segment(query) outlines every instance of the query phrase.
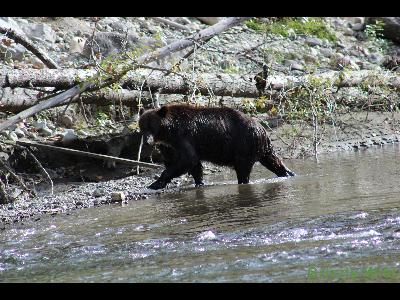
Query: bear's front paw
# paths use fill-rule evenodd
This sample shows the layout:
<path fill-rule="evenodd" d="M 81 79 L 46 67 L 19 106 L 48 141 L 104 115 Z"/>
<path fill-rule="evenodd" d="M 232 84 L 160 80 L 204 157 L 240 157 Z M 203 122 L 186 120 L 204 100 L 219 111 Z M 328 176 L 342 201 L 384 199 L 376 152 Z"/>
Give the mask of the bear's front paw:
<path fill-rule="evenodd" d="M 199 183 L 195 183 L 195 187 L 197 187 L 204 186 L 204 182 L 197 182 Z"/>
<path fill-rule="evenodd" d="M 164 188 L 164 187 L 168 184 L 162 181 L 158 181 L 158 180 L 154 182 L 147 188 L 151 189 L 156 190 Z"/>

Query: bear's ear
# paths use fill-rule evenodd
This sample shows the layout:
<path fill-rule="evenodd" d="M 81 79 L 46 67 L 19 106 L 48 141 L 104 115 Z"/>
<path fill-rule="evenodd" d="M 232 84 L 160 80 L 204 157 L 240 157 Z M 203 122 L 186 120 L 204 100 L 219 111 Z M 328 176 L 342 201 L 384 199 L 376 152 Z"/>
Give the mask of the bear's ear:
<path fill-rule="evenodd" d="M 158 111 L 159 112 L 157 112 L 160 117 L 163 118 L 166 116 L 168 109 L 166 106 L 162 106 Z"/>
<path fill-rule="evenodd" d="M 141 116 L 145 111 L 145 110 L 142 106 L 139 111 L 139 116 Z"/>

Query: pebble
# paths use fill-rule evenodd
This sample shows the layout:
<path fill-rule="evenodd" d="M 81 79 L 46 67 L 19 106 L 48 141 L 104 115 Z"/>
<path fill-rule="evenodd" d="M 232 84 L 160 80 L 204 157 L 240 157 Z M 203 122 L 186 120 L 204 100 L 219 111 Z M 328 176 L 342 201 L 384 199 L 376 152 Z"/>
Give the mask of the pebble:
<path fill-rule="evenodd" d="M 320 39 L 313 37 L 307 37 L 305 41 L 306 44 L 310 46 L 322 46 L 323 44 L 323 43 Z"/>
<path fill-rule="evenodd" d="M 63 115 L 59 117 L 58 120 L 61 124 L 62 126 L 63 124 L 66 128 L 70 128 L 73 127 L 74 123 L 73 118 L 71 116 L 65 115 Z"/>
<path fill-rule="evenodd" d="M 41 130 L 42 128 L 47 127 L 47 123 L 46 125 L 47 122 L 44 120 L 40 120 L 33 122 L 34 129 L 35 127 L 37 130 Z"/>
<path fill-rule="evenodd" d="M 49 128 L 47 126 L 43 128 L 40 130 L 40 133 L 45 136 L 51 136 L 53 133 L 53 131 Z"/>
<path fill-rule="evenodd" d="M 356 31 L 360 31 L 364 29 L 364 24 L 360 23 L 357 23 L 352 25 L 352 30 Z"/>
<path fill-rule="evenodd" d="M 345 36 L 346 35 L 348 36 L 352 36 L 354 35 L 354 31 L 350 28 L 345 28 L 343 32 Z"/>
<path fill-rule="evenodd" d="M 373 53 L 368 56 L 368 60 L 372 63 L 376 63 L 374 64 L 380 63 L 383 59 L 383 55 L 382 55 L 378 53 Z"/>
<path fill-rule="evenodd" d="M 326 48 L 322 48 L 321 50 L 320 48 L 320 53 L 325 57 L 330 58 L 332 55 L 332 51 L 330 49 Z"/>
<path fill-rule="evenodd" d="M 290 60 L 284 60 L 283 63 L 284 65 L 289 67 L 293 70 L 297 70 L 302 71 L 304 70 L 304 66 L 297 62 L 298 61 Z"/>
<path fill-rule="evenodd" d="M 14 141 L 18 141 L 18 137 L 15 132 L 11 132 L 8 134 L 8 138 L 13 141 L 16 142 Z"/>
<path fill-rule="evenodd" d="M 97 188 L 93 193 L 94 198 L 95 197 L 99 197 L 104 196 L 106 192 L 105 193 L 105 189 L 101 188 Z"/>
<path fill-rule="evenodd" d="M 16 128 L 14 131 L 14 132 L 17 136 L 19 138 L 25 137 L 25 134 L 20 128 Z"/>
<path fill-rule="evenodd" d="M 64 134 L 62 139 L 62 143 L 67 143 L 73 140 L 76 140 L 78 137 L 74 130 L 72 129 L 65 129 Z"/>

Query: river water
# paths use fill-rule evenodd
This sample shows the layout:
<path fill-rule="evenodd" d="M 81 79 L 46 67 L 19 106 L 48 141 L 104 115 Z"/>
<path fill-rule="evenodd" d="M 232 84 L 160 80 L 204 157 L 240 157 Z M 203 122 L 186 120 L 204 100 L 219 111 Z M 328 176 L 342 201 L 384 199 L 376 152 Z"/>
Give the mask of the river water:
<path fill-rule="evenodd" d="M 229 170 L 205 176 L 209 184 L 201 188 L 185 186 L 180 193 L 163 194 L 144 200 L 134 201 L 125 206 L 113 205 L 74 211 L 69 214 L 45 217 L 38 222 L 15 226 L 0 233 L 0 282 L 377 282 L 400 282 L 400 149 L 399 144 L 368 150 L 320 155 L 318 163 L 313 159 L 286 161 L 289 168 L 293 169 L 299 176 L 286 179 L 276 178 L 259 164 L 254 167 L 249 185 L 237 185 L 234 172 Z"/>

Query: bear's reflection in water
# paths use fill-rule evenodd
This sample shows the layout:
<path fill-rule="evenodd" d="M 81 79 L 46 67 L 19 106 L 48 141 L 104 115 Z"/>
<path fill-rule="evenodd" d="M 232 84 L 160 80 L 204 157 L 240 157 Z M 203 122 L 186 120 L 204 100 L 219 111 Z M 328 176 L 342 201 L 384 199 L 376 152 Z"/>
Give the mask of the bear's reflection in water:
<path fill-rule="evenodd" d="M 201 232 L 205 230 L 214 229 L 218 231 L 234 226 L 242 227 L 265 223 L 265 218 L 275 219 L 288 210 L 287 191 L 284 187 L 283 182 L 273 182 L 271 183 L 242 185 L 232 184 L 207 186 L 195 188 L 191 188 L 180 193 L 172 195 L 164 194 L 158 201 L 156 211 L 162 215 L 158 216 L 167 219 L 183 219 L 187 221 L 190 228 L 186 228 L 187 233 L 194 232 Z"/>

